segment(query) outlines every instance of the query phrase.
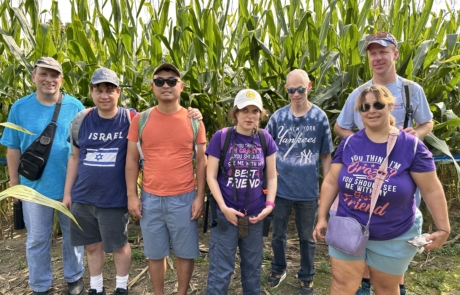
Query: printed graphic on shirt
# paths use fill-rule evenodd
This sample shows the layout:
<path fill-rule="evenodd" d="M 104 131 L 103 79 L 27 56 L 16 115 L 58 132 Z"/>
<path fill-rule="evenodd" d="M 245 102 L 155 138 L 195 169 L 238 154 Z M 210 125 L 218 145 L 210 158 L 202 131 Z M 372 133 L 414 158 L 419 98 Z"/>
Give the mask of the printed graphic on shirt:
<path fill-rule="evenodd" d="M 99 149 L 87 149 L 87 153 L 85 159 L 83 160 L 83 164 L 89 166 L 112 167 L 116 166 L 115 165 L 118 152 L 119 148 L 103 148 Z"/>
<path fill-rule="evenodd" d="M 98 133 L 94 132 L 96 133 L 90 133 L 88 137 L 89 140 L 98 140 L 106 142 L 106 141 L 111 140 L 118 139 L 122 139 L 123 137 L 122 132 L 104 133 Z"/>
<path fill-rule="evenodd" d="M 346 167 L 346 175 L 341 175 L 341 180 L 344 184 L 345 189 L 343 194 L 344 198 L 344 204 L 349 207 L 359 211 L 368 212 L 370 208 L 370 201 L 376 175 L 381 164 L 384 160 L 384 157 L 369 154 L 365 155 L 353 155 L 351 158 L 351 164 Z M 387 174 L 379 194 L 379 205 L 375 207 L 374 214 L 382 216 L 386 213 L 386 209 L 390 206 L 390 201 L 385 199 L 388 193 L 398 193 L 396 185 L 390 185 L 389 182 L 392 177 L 397 174 L 401 166 L 400 162 L 390 161 L 388 165 Z"/>
<path fill-rule="evenodd" d="M 249 188 L 258 188 L 261 184 L 261 179 L 260 175 L 261 167 L 263 167 L 264 163 L 265 162 L 260 160 L 263 155 L 262 149 L 260 147 L 256 147 L 252 148 L 252 144 L 246 143 L 243 143 L 234 145 L 233 160 L 231 156 L 228 162 L 228 167 L 234 167 L 234 169 L 228 169 L 227 176 L 228 180 L 226 184 L 227 187 L 233 187 L 233 182 L 235 177 L 236 189 L 247 188 L 249 180 Z M 249 171 L 249 162 L 251 162 L 251 168 Z M 235 171 L 235 174 L 233 178 L 232 172 Z M 252 157 L 251 154 L 251 148 L 252 150 Z"/>
<path fill-rule="evenodd" d="M 281 156 L 281 158 L 286 161 L 293 163 L 304 164 L 316 164 L 316 158 L 314 152 L 310 149 L 306 147 L 309 144 L 314 144 L 318 141 L 316 136 L 311 136 L 312 134 L 317 135 L 316 126 L 287 126 L 283 125 L 283 126 L 278 127 L 278 133 L 276 137 L 278 146 L 284 145 L 288 147 L 285 152 Z M 283 152 L 283 149 L 280 149 L 280 152 Z"/>

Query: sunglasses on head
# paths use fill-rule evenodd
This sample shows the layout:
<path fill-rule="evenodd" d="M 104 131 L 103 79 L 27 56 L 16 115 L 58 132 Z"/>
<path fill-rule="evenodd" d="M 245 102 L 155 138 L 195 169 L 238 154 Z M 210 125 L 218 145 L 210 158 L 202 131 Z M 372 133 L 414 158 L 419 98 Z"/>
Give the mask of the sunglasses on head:
<path fill-rule="evenodd" d="M 181 82 L 180 79 L 174 78 L 170 78 L 166 79 L 162 78 L 155 78 L 154 80 L 153 78 L 154 84 L 158 87 L 162 87 L 165 83 L 169 86 L 172 87 L 176 86 L 177 82 Z"/>
<path fill-rule="evenodd" d="M 303 87 L 294 88 L 290 87 L 292 88 L 286 88 L 288 93 L 291 94 L 295 94 L 296 90 L 299 94 L 302 94 L 306 92 L 307 88 Z"/>
<path fill-rule="evenodd" d="M 386 32 L 379 32 L 379 33 L 367 35 L 365 39 L 366 44 L 367 44 L 375 40 L 384 40 L 390 42 L 394 45 L 396 46 L 396 41 L 395 39 L 390 33 Z"/>
<path fill-rule="evenodd" d="M 365 103 L 361 104 L 360 108 L 359 109 L 360 112 L 368 112 L 370 109 L 372 105 L 375 110 L 381 110 L 387 105 L 377 101 L 371 105 L 372 104 Z"/>

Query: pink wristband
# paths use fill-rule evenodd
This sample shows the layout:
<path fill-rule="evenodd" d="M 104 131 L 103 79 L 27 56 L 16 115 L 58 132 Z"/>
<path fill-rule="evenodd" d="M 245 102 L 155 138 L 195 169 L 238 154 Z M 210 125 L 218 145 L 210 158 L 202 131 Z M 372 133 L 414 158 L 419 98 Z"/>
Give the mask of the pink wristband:
<path fill-rule="evenodd" d="M 275 207 L 275 203 L 268 201 L 266 201 L 265 204 L 267 206 L 272 206 L 274 208 Z"/>

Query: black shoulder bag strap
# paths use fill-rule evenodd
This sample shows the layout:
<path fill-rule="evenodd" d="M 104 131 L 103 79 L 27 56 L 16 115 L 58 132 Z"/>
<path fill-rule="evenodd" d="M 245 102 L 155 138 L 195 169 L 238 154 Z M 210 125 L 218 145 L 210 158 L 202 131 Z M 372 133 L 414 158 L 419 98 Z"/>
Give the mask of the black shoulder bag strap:
<path fill-rule="evenodd" d="M 18 169 L 19 174 L 28 179 L 34 181 L 40 178 L 44 170 L 49 157 L 57 126 L 56 124 L 62 103 L 63 96 L 62 92 L 56 104 L 55 109 L 51 121 L 44 130 L 32 143 L 24 152 L 21 156 Z"/>

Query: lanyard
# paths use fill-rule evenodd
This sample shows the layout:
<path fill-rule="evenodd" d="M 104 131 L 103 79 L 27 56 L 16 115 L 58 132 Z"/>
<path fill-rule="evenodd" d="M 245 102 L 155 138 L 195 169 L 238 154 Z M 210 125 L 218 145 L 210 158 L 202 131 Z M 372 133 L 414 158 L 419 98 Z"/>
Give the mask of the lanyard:
<path fill-rule="evenodd" d="M 252 160 L 254 144 L 254 136 L 252 133 L 251 138 L 251 144 L 249 162 L 247 170 L 247 179 L 245 197 L 244 213 L 246 216 L 247 212 L 249 199 L 250 173 L 252 161 Z M 235 128 L 233 128 L 234 133 L 233 134 L 232 149 L 232 153 L 230 161 L 231 165 L 232 173 L 233 182 L 232 180 L 233 187 L 234 201 L 237 202 L 238 200 L 237 196 L 236 181 L 235 174 L 234 155 L 236 139 L 237 134 L 236 133 Z"/>

